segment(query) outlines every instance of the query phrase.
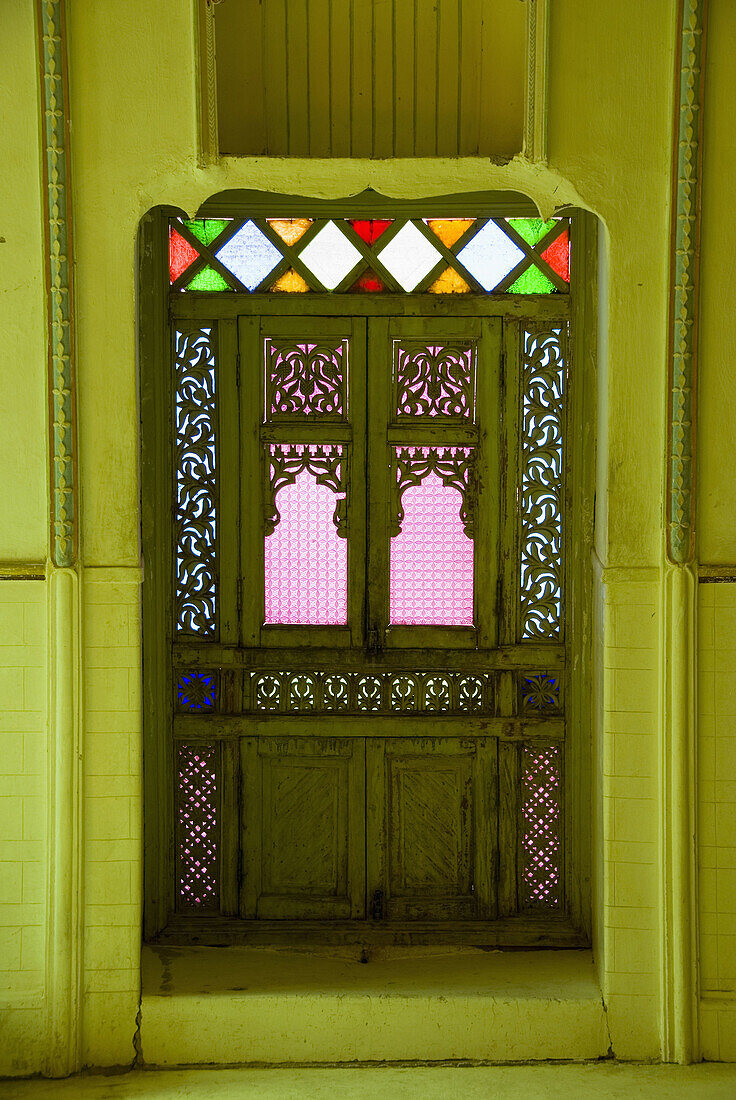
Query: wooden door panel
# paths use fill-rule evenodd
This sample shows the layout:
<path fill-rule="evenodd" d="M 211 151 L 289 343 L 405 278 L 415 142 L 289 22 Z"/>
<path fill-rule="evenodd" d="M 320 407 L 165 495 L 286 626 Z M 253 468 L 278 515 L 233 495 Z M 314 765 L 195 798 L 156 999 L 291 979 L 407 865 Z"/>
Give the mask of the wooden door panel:
<path fill-rule="evenodd" d="M 245 917 L 272 919 L 343 919 L 361 917 L 364 911 L 364 747 L 362 739 L 264 737 L 246 739 L 243 750 L 244 852 L 242 910 Z"/>
<path fill-rule="evenodd" d="M 487 919 L 494 915 L 496 766 L 495 743 L 447 738 L 395 738 L 368 741 L 368 820 L 369 896 L 373 898 L 372 913 L 375 918 L 443 920 Z"/>

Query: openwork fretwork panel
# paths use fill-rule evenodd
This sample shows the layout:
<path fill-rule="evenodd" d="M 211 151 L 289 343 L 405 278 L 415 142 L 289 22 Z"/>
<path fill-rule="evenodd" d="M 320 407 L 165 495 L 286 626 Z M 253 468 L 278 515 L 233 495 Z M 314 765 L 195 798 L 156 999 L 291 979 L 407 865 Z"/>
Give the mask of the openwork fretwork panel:
<path fill-rule="evenodd" d="M 564 386 L 564 330 L 560 324 L 546 330 L 534 329 L 523 332 L 522 371 L 522 419 L 520 485 L 520 635 L 522 639 L 559 639 L 562 634 L 562 538 L 564 481 L 563 476 Z"/>
<path fill-rule="evenodd" d="M 211 327 L 204 327 L 195 332 L 175 332 L 174 381 L 174 449 L 175 507 L 174 541 L 175 551 L 175 631 L 180 634 L 192 634 L 213 639 L 217 634 L 217 523 L 215 355 Z"/>
<path fill-rule="evenodd" d="M 219 828 L 219 745 L 181 743 L 177 748 L 177 821 L 178 905 L 183 908 L 216 909 L 219 903 L 219 879 L 218 856 Z"/>
<path fill-rule="evenodd" d="M 519 694 L 519 710 L 521 714 L 536 715 L 556 715 L 562 713 L 561 692 L 561 673 L 537 673 L 523 672 L 517 674 Z"/>
<path fill-rule="evenodd" d="M 521 784 L 521 852 L 520 901 L 523 907 L 558 907 L 561 903 L 561 835 L 562 825 L 561 802 L 561 748 L 557 746 L 524 745 L 522 749 Z"/>
<path fill-rule="evenodd" d="M 473 422 L 475 413 L 475 378 L 476 348 L 473 342 L 450 344 L 430 344 L 396 339 L 393 343 L 393 361 L 395 401 L 394 414 L 399 421 L 424 417 L 437 418 L 445 422 Z"/>
<path fill-rule="evenodd" d="M 339 420 L 345 418 L 347 410 L 346 393 L 348 350 L 348 340 L 315 343 L 303 341 L 289 342 L 267 339 L 265 343 L 266 369 L 266 414 L 269 420 L 296 418 L 318 418 L 322 420 Z"/>
<path fill-rule="evenodd" d="M 244 710 L 265 713 L 409 713 L 488 714 L 494 713 L 495 681 L 490 673 L 471 675 L 454 672 L 423 672 L 329 673 L 312 671 L 284 672 L 269 671 L 246 673 Z"/>

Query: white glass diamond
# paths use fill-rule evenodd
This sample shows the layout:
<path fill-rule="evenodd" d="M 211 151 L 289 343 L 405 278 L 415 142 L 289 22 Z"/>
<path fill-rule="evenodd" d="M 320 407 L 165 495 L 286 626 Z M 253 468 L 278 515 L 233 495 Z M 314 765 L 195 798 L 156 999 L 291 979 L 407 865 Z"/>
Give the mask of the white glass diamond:
<path fill-rule="evenodd" d="M 379 253 L 381 262 L 406 292 L 411 292 L 429 273 L 441 257 L 439 252 L 416 226 L 411 222 L 407 222 Z"/>
<path fill-rule="evenodd" d="M 361 258 L 361 254 L 334 223 L 330 220 L 301 251 L 299 258 L 314 274 L 327 289 L 332 290 L 340 283 L 356 265 Z"/>
<path fill-rule="evenodd" d="M 488 221 L 485 225 L 458 254 L 458 259 L 476 279 L 486 291 L 492 291 L 501 281 L 524 257 L 524 253 L 505 233 L 494 221 Z"/>
<path fill-rule="evenodd" d="M 251 291 L 261 284 L 282 258 L 282 254 L 250 219 L 216 254 L 218 259 Z"/>

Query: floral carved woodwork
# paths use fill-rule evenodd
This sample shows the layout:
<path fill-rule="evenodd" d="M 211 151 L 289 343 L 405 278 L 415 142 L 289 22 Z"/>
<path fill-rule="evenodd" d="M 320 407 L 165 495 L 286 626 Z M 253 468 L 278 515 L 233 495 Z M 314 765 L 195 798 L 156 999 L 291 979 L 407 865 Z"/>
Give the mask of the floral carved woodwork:
<path fill-rule="evenodd" d="M 346 416 L 347 339 L 330 344 L 309 342 L 286 343 L 282 341 L 266 340 L 266 381 L 267 391 L 266 404 L 267 416 L 271 420 L 293 417 L 306 417 L 324 419 L 342 419 Z"/>
<path fill-rule="evenodd" d="M 175 555 L 175 628 L 178 633 L 214 638 L 217 631 L 217 521 L 215 359 L 211 328 L 203 328 L 192 332 L 175 333 L 174 381 L 174 424 L 175 516 L 174 533 Z"/>
<path fill-rule="evenodd" d="M 474 417 L 475 363 L 475 345 L 471 343 L 430 345 L 394 340 L 394 355 L 395 413 L 398 419 L 424 417 L 472 421 Z"/>
<path fill-rule="evenodd" d="M 520 548 L 521 638 L 559 638 L 562 626 L 562 571 L 563 434 L 564 422 L 563 387 L 564 375 L 563 328 L 556 326 L 549 329 L 524 332 L 522 358 L 522 400 L 520 498 Z"/>

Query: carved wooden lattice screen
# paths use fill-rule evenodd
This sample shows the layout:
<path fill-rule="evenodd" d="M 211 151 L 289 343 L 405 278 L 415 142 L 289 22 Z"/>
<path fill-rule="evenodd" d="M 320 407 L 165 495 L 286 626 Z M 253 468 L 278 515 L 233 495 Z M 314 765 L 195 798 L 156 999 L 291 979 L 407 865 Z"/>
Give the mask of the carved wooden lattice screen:
<path fill-rule="evenodd" d="M 568 375 L 569 220 L 520 218 L 227 218 L 170 222 L 171 364 L 170 382 L 171 579 L 156 614 L 169 607 L 167 652 L 171 670 L 172 864 L 160 934 L 208 941 L 255 940 L 321 933 L 344 939 L 459 939 L 485 943 L 574 942 L 565 922 L 565 410 Z"/>

